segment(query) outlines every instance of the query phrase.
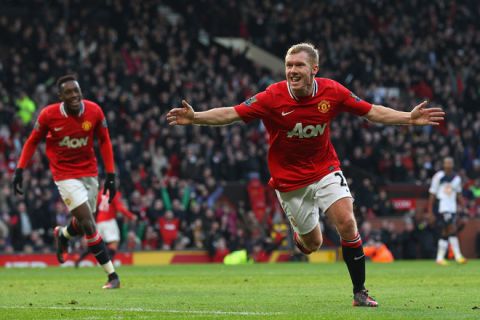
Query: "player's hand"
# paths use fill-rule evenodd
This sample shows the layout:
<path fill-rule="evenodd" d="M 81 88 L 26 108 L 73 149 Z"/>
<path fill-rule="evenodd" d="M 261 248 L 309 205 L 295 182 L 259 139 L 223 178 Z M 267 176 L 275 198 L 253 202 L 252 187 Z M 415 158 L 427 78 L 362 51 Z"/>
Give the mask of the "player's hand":
<path fill-rule="evenodd" d="M 188 101 L 182 100 L 182 107 L 180 108 L 174 108 L 168 112 L 167 116 L 166 117 L 169 125 L 173 126 L 174 125 L 188 125 L 193 123 L 194 119 L 194 111 L 191 105 L 186 102 Z"/>
<path fill-rule="evenodd" d="M 21 168 L 17 168 L 14 173 L 12 183 L 15 196 L 16 195 L 23 195 L 23 169 Z"/>
<path fill-rule="evenodd" d="M 108 189 L 109 193 L 109 198 L 108 202 L 111 203 L 115 196 L 116 192 L 115 178 L 115 174 L 113 173 L 107 173 L 103 191 L 103 195 L 105 195 Z"/>
<path fill-rule="evenodd" d="M 440 108 L 425 108 L 428 103 L 426 100 L 418 105 L 414 107 L 414 108 L 410 113 L 410 124 L 419 126 L 426 125 L 439 125 L 439 122 L 444 120 L 445 112 Z"/>

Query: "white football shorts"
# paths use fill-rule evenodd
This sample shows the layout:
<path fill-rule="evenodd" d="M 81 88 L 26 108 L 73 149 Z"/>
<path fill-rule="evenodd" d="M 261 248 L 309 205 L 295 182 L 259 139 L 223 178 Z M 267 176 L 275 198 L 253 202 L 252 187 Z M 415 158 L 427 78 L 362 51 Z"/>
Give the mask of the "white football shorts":
<path fill-rule="evenodd" d="M 115 242 L 121 241 L 120 240 L 120 232 L 118 226 L 118 225 L 115 219 L 110 219 L 112 220 L 108 220 L 97 223 L 97 229 L 100 235 L 106 243 Z"/>
<path fill-rule="evenodd" d="M 301 235 L 306 234 L 313 230 L 319 222 L 319 209 L 325 213 L 332 204 L 338 200 L 344 198 L 352 198 L 346 179 L 341 171 L 336 171 L 327 175 L 320 180 L 305 187 L 288 192 L 281 192 L 276 190 L 277 196 L 284 211 L 287 216 L 294 231 Z"/>
<path fill-rule="evenodd" d="M 73 210 L 82 204 L 86 202 L 90 209 L 93 215 L 96 211 L 96 207 L 98 192 L 99 183 L 97 177 L 83 177 L 83 178 L 60 180 L 62 181 L 54 181 L 57 186 L 60 194 L 69 211 Z"/>

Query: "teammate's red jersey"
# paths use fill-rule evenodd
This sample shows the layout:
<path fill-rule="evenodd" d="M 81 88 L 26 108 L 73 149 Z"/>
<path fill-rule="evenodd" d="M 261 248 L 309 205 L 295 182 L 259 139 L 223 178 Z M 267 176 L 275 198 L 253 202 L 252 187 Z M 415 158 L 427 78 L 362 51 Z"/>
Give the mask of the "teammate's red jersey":
<path fill-rule="evenodd" d="M 134 220 L 134 214 L 127 209 L 124 205 L 121 200 L 121 195 L 118 190 L 116 194 L 111 203 L 109 203 L 109 197 L 108 192 L 104 196 L 101 188 L 98 194 L 98 208 L 96 220 L 98 222 L 106 221 L 111 220 L 116 218 L 117 211 L 119 212 L 129 219 Z"/>
<path fill-rule="evenodd" d="M 37 144 L 46 136 L 46 154 L 49 160 L 54 181 L 84 177 L 98 176 L 97 162 L 93 146 L 94 134 L 99 138 L 100 148 L 106 171 L 110 173 L 114 173 L 114 165 L 112 148 L 109 136 L 106 120 L 102 110 L 97 104 L 87 100 L 82 100 L 83 104 L 82 110 L 77 116 L 69 115 L 65 110 L 63 103 L 55 103 L 44 108 L 40 113 L 34 128 L 24 147 L 17 168 L 25 168 L 36 149 Z"/>
<path fill-rule="evenodd" d="M 372 105 L 362 100 L 336 81 L 324 78 L 315 78 L 312 96 L 306 97 L 296 97 L 290 89 L 286 81 L 276 83 L 239 105 L 235 106 L 236 111 L 243 121 L 248 122 L 254 119 L 262 119 L 269 135 L 269 146 L 268 163 L 271 175 L 269 184 L 274 188 L 282 192 L 288 192 L 305 186 L 319 180 L 326 175 L 331 172 L 340 170 L 340 163 L 330 140 L 329 123 L 337 115 L 342 112 L 348 112 L 363 116 L 370 111 Z"/>

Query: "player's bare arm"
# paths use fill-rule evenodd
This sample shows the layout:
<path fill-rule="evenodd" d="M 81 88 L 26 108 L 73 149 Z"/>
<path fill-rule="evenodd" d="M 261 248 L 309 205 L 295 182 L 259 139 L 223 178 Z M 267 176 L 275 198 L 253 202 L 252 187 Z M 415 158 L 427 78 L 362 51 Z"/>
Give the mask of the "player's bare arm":
<path fill-rule="evenodd" d="M 233 107 L 227 107 L 215 108 L 205 111 L 199 112 L 195 112 L 192 106 L 186 101 L 182 100 L 182 108 L 174 108 L 167 113 L 167 120 L 170 125 L 188 125 L 192 124 L 199 125 L 227 125 L 237 121 L 241 120 L 238 114 Z"/>
<path fill-rule="evenodd" d="M 445 112 L 440 108 L 436 107 L 430 108 L 426 108 L 428 102 L 424 101 L 413 108 L 413 110 L 409 112 L 398 111 L 390 108 L 379 105 L 372 105 L 371 109 L 364 117 L 372 122 L 394 125 L 413 125 L 417 126 L 430 125 L 439 125 L 440 122 L 444 120 Z"/>
<path fill-rule="evenodd" d="M 427 209 L 428 215 L 432 216 L 433 214 L 433 208 L 436 197 L 434 194 L 430 193 L 429 196 L 427 207 Z"/>

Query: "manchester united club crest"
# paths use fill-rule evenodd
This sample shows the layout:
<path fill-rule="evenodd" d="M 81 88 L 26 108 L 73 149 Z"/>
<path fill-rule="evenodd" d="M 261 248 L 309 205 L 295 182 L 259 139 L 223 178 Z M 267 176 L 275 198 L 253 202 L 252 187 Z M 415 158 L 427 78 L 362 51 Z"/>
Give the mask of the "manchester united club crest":
<path fill-rule="evenodd" d="M 82 124 L 82 128 L 84 131 L 88 131 L 91 130 L 92 126 L 92 123 L 89 121 L 84 121 Z"/>
<path fill-rule="evenodd" d="M 317 107 L 318 107 L 319 112 L 323 113 L 327 113 L 330 109 L 331 108 L 330 103 L 330 102 L 326 100 L 321 100 L 323 101 L 319 102 Z"/>

